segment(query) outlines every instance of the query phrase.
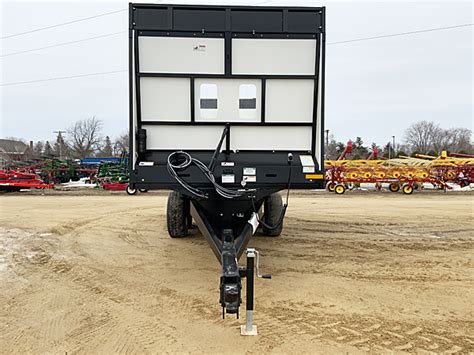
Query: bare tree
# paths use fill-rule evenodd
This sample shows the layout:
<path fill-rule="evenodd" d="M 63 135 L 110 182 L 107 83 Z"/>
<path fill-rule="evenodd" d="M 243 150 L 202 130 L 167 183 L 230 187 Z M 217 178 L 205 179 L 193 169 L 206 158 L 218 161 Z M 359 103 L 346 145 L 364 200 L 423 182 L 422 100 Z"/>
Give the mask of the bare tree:
<path fill-rule="evenodd" d="M 101 147 L 100 150 L 96 156 L 105 157 L 112 157 L 113 155 L 113 148 L 112 143 L 109 136 L 106 136 L 104 142 Z"/>
<path fill-rule="evenodd" d="M 472 133 L 470 129 L 464 128 L 455 128 L 445 129 L 439 128 L 434 132 L 433 137 L 433 149 L 435 153 L 439 155 L 442 151 L 455 152 L 469 152 L 472 150 L 471 137 Z"/>
<path fill-rule="evenodd" d="M 119 156 L 123 154 L 127 154 L 129 150 L 129 136 L 128 132 L 121 135 L 115 139 L 113 148 L 115 156 Z"/>
<path fill-rule="evenodd" d="M 94 117 L 87 119 L 77 121 L 68 131 L 68 139 L 70 148 L 73 156 L 77 158 L 82 158 L 91 156 L 100 147 L 100 143 L 102 140 L 101 134 L 102 122 L 94 116 Z"/>
<path fill-rule="evenodd" d="M 453 131 L 450 129 L 447 130 L 439 127 L 437 127 L 434 131 L 432 135 L 432 149 L 438 156 L 443 150 L 447 150 L 450 146 L 452 146 L 454 138 L 455 138 L 453 135 Z"/>
<path fill-rule="evenodd" d="M 472 131 L 467 128 L 451 128 L 452 141 L 452 145 L 447 149 L 452 152 L 465 153 L 470 154 L 474 153 L 474 149 L 472 141 Z"/>
<path fill-rule="evenodd" d="M 341 142 L 337 142 L 334 136 L 335 135 L 330 135 L 328 144 L 325 148 L 326 159 L 331 160 L 336 160 L 345 148 L 345 144 Z"/>
<path fill-rule="evenodd" d="M 433 141 L 435 136 L 440 129 L 438 125 L 433 122 L 424 121 L 420 121 L 413 124 L 406 130 L 405 135 L 405 143 L 410 146 L 411 150 L 418 153 L 427 154 L 433 147 Z"/>

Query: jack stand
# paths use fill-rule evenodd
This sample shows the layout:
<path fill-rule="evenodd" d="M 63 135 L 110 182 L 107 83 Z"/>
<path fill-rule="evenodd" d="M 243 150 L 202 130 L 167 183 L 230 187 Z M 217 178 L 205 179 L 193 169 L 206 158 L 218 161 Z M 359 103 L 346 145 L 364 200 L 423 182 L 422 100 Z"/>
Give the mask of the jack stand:
<path fill-rule="evenodd" d="M 259 252 L 252 248 L 248 248 L 246 251 L 247 257 L 247 264 L 245 269 L 241 269 L 242 273 L 242 277 L 247 277 L 246 288 L 246 324 L 241 326 L 241 335 L 246 336 L 255 336 L 258 334 L 257 330 L 257 326 L 253 324 L 254 295 L 254 272 L 255 258 L 257 258 L 256 269 L 257 267 L 257 277 L 270 279 L 272 275 L 259 275 Z"/>

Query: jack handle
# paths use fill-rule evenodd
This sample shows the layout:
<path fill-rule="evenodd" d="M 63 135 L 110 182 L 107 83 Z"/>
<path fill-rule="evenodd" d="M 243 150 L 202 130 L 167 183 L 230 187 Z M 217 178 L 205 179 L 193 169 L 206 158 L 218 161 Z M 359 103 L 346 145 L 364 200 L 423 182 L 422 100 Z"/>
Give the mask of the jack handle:
<path fill-rule="evenodd" d="M 259 271 L 259 269 L 260 253 L 256 250 L 255 249 L 256 259 L 256 274 L 258 278 L 271 279 L 272 277 L 272 275 L 270 274 L 265 274 L 261 275 Z"/>

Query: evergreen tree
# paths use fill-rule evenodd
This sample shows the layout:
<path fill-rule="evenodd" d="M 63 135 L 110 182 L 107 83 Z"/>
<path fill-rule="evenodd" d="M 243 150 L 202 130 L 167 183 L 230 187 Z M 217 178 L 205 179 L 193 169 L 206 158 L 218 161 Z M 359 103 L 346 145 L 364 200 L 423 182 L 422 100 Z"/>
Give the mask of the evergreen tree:
<path fill-rule="evenodd" d="M 39 157 L 43 154 L 44 147 L 44 143 L 41 141 L 37 141 L 34 146 L 33 151 L 36 156 Z"/>
<path fill-rule="evenodd" d="M 43 154 L 47 157 L 52 157 L 53 155 L 53 150 L 49 142 L 50 141 L 46 141 L 45 146 L 44 144 L 44 149 Z"/>
<path fill-rule="evenodd" d="M 58 133 L 56 141 L 53 147 L 53 154 L 61 159 L 68 157 L 68 147 L 63 138 L 61 131 L 58 131 Z"/>
<path fill-rule="evenodd" d="M 352 153 L 351 155 L 352 159 L 356 160 L 359 159 L 366 159 L 369 154 L 368 151 L 367 147 L 364 146 L 364 143 L 361 137 L 357 137 L 355 141 L 353 143 Z"/>
<path fill-rule="evenodd" d="M 391 144 L 389 143 L 387 143 L 383 148 L 381 152 L 380 157 L 387 158 L 388 160 L 389 156 L 392 157 L 392 152 L 389 153 L 389 149 L 391 149 Z"/>
<path fill-rule="evenodd" d="M 106 136 L 105 139 L 104 144 L 102 147 L 102 148 L 99 153 L 101 157 L 112 157 L 113 155 L 113 148 L 111 140 L 109 136 Z"/>

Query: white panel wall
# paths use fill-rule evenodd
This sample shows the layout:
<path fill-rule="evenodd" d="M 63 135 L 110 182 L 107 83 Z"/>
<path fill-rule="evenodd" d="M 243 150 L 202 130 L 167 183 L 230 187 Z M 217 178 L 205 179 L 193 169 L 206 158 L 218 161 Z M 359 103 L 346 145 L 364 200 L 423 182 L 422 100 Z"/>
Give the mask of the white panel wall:
<path fill-rule="evenodd" d="M 314 80 L 306 80 L 272 79 L 266 80 L 266 105 L 265 122 L 312 122 L 313 110 L 314 88 Z"/>
<path fill-rule="evenodd" d="M 280 74 L 285 75 L 289 74 L 310 75 L 314 75 L 315 67 L 316 40 L 307 39 L 255 39 L 232 39 L 232 70 L 233 74 Z"/>
<path fill-rule="evenodd" d="M 311 150 L 311 127 L 274 126 L 270 127 L 258 126 L 236 126 L 231 128 L 231 149 L 248 150 Z"/>
<path fill-rule="evenodd" d="M 214 38 L 192 38 L 170 37 L 149 37 L 139 36 L 139 64 L 141 72 L 174 73 L 211 74 L 224 74 L 224 39 Z"/>
<path fill-rule="evenodd" d="M 209 149 L 214 150 L 222 134 L 223 127 L 217 126 L 174 126 L 170 125 L 156 126 L 148 126 L 144 125 L 143 127 L 147 130 L 147 149 L 166 149 L 175 150 L 198 149 Z"/>
<path fill-rule="evenodd" d="M 311 150 L 311 127 L 279 127 L 245 126 L 234 126 L 231 130 L 231 149 L 236 150 Z M 191 149 L 214 150 L 221 136 L 223 130 L 223 126 L 149 126 L 143 126 L 147 131 L 147 149 L 189 150 Z"/>
<path fill-rule="evenodd" d="M 257 79 L 195 79 L 195 122 L 209 121 L 220 122 L 260 122 L 261 118 L 261 80 Z M 211 115 L 208 110 L 200 110 L 201 84 L 213 84 L 217 86 L 217 109 L 214 115 Z M 256 89 L 256 110 L 243 109 L 239 109 L 240 85 L 255 85 Z"/>
<path fill-rule="evenodd" d="M 190 121 L 191 104 L 190 103 L 190 78 L 166 78 L 144 77 L 140 79 L 141 109 L 142 121 Z"/>

